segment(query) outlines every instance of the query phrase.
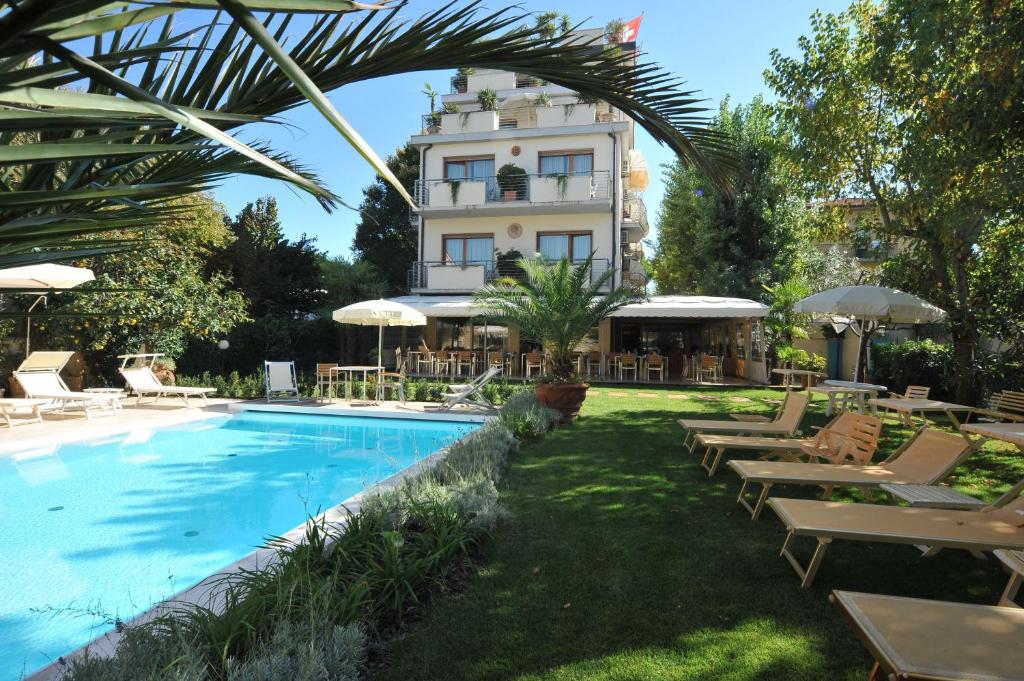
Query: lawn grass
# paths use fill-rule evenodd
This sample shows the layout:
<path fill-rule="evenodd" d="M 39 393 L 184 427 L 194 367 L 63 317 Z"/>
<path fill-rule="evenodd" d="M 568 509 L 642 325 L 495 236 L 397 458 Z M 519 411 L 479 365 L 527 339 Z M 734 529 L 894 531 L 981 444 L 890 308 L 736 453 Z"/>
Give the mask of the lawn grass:
<path fill-rule="evenodd" d="M 756 523 L 735 502 L 739 481 L 726 466 L 711 480 L 681 448 L 682 431 L 674 420 L 683 416 L 722 415 L 730 409 L 771 414 L 776 408 L 760 400 L 782 395 L 770 389 L 691 390 L 651 388 L 620 388 L 598 387 L 588 398 L 580 419 L 515 453 L 501 495 L 513 518 L 496 534 L 486 566 L 463 594 L 442 597 L 407 635 L 391 642 L 383 653 L 386 666 L 372 674 L 374 681 L 443 680 L 634 680 L 864 679 L 871 659 L 826 597 L 832 588 L 994 604 L 1006 580 L 995 561 L 979 561 L 964 552 L 948 551 L 926 560 L 913 547 L 838 541 L 832 546 L 812 589 L 800 590 L 798 577 L 778 554 L 785 533 L 770 510 Z M 966 492 L 991 499 L 1024 474 L 1024 459 L 1004 444 L 988 443 L 982 453 L 957 472 L 956 485 Z M 910 432 L 888 421 L 883 433 L 887 452 Z M 821 406 L 805 419 L 805 427 L 826 422 Z M 810 496 L 813 490 L 786 487 L 775 494 Z M 698 393 L 722 398 L 712 402 L 692 398 Z M 669 399 L 669 395 L 687 394 L 690 399 Z"/>

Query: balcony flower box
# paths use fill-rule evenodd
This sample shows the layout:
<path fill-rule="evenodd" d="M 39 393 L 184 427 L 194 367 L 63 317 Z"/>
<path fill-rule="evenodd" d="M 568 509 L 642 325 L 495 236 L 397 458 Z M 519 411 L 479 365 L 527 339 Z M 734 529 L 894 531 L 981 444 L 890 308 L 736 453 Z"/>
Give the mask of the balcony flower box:
<path fill-rule="evenodd" d="M 530 178 L 530 198 L 533 203 L 552 203 L 564 201 L 585 201 L 591 199 L 592 178 L 588 175 L 568 176 L 564 178 L 564 194 L 560 186 L 560 180 L 558 176 L 552 175 L 548 176 L 535 176 Z"/>
<path fill-rule="evenodd" d="M 434 208 L 449 208 L 457 206 L 470 206 L 481 205 L 485 202 L 486 190 L 486 182 L 480 181 L 463 180 L 458 182 L 458 190 L 454 192 L 451 185 L 457 181 L 442 181 L 431 183 L 429 207 Z"/>
<path fill-rule="evenodd" d="M 538 107 L 536 111 L 538 127 L 554 127 L 587 125 L 594 124 L 596 117 L 596 104 L 570 104 L 560 106 Z"/>
<path fill-rule="evenodd" d="M 445 291 L 460 291 L 471 292 L 483 286 L 485 282 L 486 268 L 482 265 L 469 265 L 463 266 L 451 264 L 439 264 L 429 267 L 426 283 L 428 290 Z"/>
<path fill-rule="evenodd" d="M 441 116 L 441 134 L 452 134 L 478 132 L 486 132 L 498 130 L 498 111 L 475 111 L 464 113 L 446 113 Z"/>

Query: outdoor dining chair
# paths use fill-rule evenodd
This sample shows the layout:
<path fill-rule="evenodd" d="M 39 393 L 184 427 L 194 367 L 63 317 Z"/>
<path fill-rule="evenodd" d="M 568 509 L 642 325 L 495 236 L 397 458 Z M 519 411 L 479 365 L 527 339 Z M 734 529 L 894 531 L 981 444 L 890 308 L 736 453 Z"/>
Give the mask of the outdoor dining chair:
<path fill-rule="evenodd" d="M 598 377 L 603 376 L 602 364 L 600 351 L 590 351 L 586 357 L 586 374 L 591 377 L 598 376 Z"/>
<path fill-rule="evenodd" d="M 531 377 L 531 372 L 535 369 L 539 375 L 543 372 L 543 358 L 540 352 L 530 352 L 525 355 L 525 366 L 524 371 L 527 378 Z"/>
<path fill-rule="evenodd" d="M 497 351 L 488 352 L 487 358 L 488 368 L 495 367 L 501 368 L 503 374 L 509 374 L 509 364 L 504 353 Z"/>
<path fill-rule="evenodd" d="M 338 367 L 338 363 L 317 363 L 315 370 L 316 386 L 318 391 L 319 399 L 330 399 L 334 396 L 328 394 L 331 388 L 332 380 L 331 369 Z"/>
<path fill-rule="evenodd" d="M 437 375 L 447 375 L 452 369 L 452 354 L 445 350 L 440 350 L 433 354 L 433 372 Z"/>
<path fill-rule="evenodd" d="M 406 378 L 406 367 L 404 363 L 401 363 L 397 372 L 380 372 L 377 384 L 377 401 L 384 401 L 387 391 L 392 391 L 392 396 L 396 393 L 401 404 L 405 404 L 406 400 L 404 386 Z"/>
<path fill-rule="evenodd" d="M 638 379 L 638 357 L 633 354 L 623 354 L 618 359 L 618 378 L 623 381 L 626 373 L 631 373 L 634 381 Z"/>
<path fill-rule="evenodd" d="M 656 352 L 653 352 L 647 357 L 645 375 L 647 381 L 652 381 L 651 374 L 657 371 L 660 382 L 664 382 L 667 367 L 665 358 Z"/>
<path fill-rule="evenodd" d="M 459 351 L 455 357 L 455 375 L 463 375 L 463 370 L 466 369 L 466 375 L 474 375 L 475 354 L 470 351 Z"/>

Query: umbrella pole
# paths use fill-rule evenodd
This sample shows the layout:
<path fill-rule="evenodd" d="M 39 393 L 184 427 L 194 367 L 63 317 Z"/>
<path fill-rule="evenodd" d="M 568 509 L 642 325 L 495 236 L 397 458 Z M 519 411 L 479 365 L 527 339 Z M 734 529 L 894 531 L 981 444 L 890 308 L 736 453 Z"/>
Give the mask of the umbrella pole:
<path fill-rule="evenodd" d="M 379 325 L 379 331 L 378 354 L 378 368 L 382 368 L 383 364 L 382 350 L 383 346 L 383 332 L 384 326 L 382 321 Z"/>

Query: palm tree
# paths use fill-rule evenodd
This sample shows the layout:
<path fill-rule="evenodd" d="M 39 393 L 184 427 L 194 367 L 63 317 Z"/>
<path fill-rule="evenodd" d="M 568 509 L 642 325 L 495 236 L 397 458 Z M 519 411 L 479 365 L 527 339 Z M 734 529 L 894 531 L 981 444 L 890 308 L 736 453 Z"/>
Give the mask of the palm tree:
<path fill-rule="evenodd" d="M 592 329 L 616 310 L 643 297 L 634 288 L 626 287 L 608 288 L 614 269 L 608 269 L 598 275 L 592 272 L 592 257 L 576 266 L 564 258 L 558 261 L 520 259 L 517 264 L 525 274 L 525 281 L 508 278 L 500 279 L 479 289 L 475 296 L 475 303 L 489 321 L 518 328 L 522 337 L 541 344 L 550 356 L 550 375 L 543 380 L 554 382 L 573 382 L 578 380 L 571 355 Z"/>
<path fill-rule="evenodd" d="M 707 127 L 699 101 L 680 81 L 654 65 L 636 62 L 633 55 L 538 36 L 519 9 L 484 10 L 478 1 L 450 4 L 410 22 L 398 16 L 405 3 L 362 4 L 351 0 L 151 0 L 141 3 L 100 0 L 9 0 L 0 5 L 0 266 L 82 257 L 125 247 L 115 230 L 146 228 L 181 210 L 168 199 L 209 189 L 232 174 L 244 173 L 281 179 L 315 196 L 327 211 L 338 207 L 341 199 L 297 160 L 262 143 L 243 143 L 237 133 L 256 123 L 285 124 L 279 116 L 308 102 L 412 205 L 412 199 L 376 153 L 348 123 L 324 94 L 350 83 L 405 72 L 463 67 L 496 68 L 524 73 L 610 102 L 686 160 L 727 186 L 732 166 L 728 141 Z M 285 48 L 289 28 L 299 13 L 311 14 L 311 27 Z M 188 9 L 190 30 L 176 30 L 173 19 Z M 267 12 L 260 20 L 252 12 Z"/>

